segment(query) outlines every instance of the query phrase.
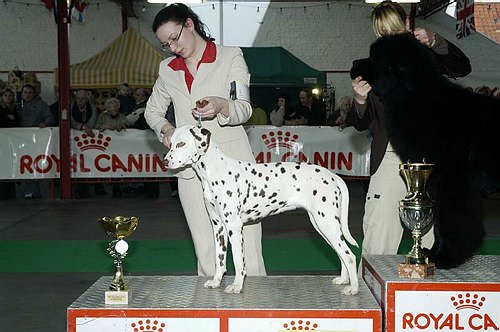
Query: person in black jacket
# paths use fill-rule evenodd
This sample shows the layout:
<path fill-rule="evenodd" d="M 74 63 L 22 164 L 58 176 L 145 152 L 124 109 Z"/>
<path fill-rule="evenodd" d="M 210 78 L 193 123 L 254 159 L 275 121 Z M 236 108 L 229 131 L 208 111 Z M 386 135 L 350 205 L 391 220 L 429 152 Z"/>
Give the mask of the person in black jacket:
<path fill-rule="evenodd" d="M 320 126 L 326 124 L 326 109 L 325 104 L 313 96 L 311 89 L 302 89 L 299 93 L 299 101 L 300 103 L 297 108 L 297 113 L 306 121 L 303 123 L 297 123 L 300 124 L 305 124 L 311 126 Z"/>
<path fill-rule="evenodd" d="M 388 137 L 384 113 L 384 105 L 382 101 L 372 90 L 372 86 L 363 77 L 359 76 L 353 79 L 354 100 L 348 116 L 348 123 L 352 124 L 358 131 L 369 130 L 373 138 L 371 145 L 370 168 L 371 177 L 365 204 L 365 213 L 363 219 L 363 228 L 364 238 L 362 246 L 362 254 L 396 254 L 403 234 L 403 228 L 399 218 L 398 203 L 406 194 L 406 187 L 399 173 L 399 164 L 402 162 L 394 150 Z M 417 40 L 431 49 L 437 60 L 441 71 L 445 75 L 453 78 L 466 76 L 471 70 L 469 59 L 460 49 L 434 32 L 419 27 L 411 31 Z M 373 28 L 376 35 L 380 36 L 410 32 L 405 11 L 397 2 L 384 1 L 375 7 L 372 13 Z M 434 241 L 433 231 L 429 231 L 424 237 L 422 243 L 424 247 L 430 248 Z"/>

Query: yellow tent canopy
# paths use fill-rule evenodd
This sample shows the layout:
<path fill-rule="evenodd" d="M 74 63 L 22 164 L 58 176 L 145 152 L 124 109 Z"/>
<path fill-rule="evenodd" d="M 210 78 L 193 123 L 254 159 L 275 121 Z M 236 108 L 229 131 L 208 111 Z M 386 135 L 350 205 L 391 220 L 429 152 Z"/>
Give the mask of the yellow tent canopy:
<path fill-rule="evenodd" d="M 157 76 L 159 64 L 164 58 L 162 53 L 158 51 L 133 28 L 128 28 L 125 32 L 99 53 L 93 57 L 85 61 L 70 66 L 70 81 L 71 89 L 100 89 L 115 88 L 122 83 L 126 82 L 131 86 L 135 88 L 142 87 L 148 88 L 153 86 Z M 58 69 L 56 69 L 55 81 L 56 87 L 58 84 Z"/>

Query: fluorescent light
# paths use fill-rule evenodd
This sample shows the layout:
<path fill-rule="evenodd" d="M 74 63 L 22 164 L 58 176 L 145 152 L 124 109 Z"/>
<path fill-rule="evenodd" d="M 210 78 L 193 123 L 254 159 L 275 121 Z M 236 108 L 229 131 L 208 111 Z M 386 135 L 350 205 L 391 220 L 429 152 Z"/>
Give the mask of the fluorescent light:
<path fill-rule="evenodd" d="M 169 0 L 171 1 L 163 0 L 147 0 L 148 3 L 175 3 L 194 4 L 198 4 L 203 3 L 203 0 Z"/>
<path fill-rule="evenodd" d="M 397 0 L 392 2 L 403 3 L 418 3 L 421 1 L 419 0 Z M 365 3 L 374 4 L 376 4 L 381 2 L 384 0 L 365 0 Z"/>

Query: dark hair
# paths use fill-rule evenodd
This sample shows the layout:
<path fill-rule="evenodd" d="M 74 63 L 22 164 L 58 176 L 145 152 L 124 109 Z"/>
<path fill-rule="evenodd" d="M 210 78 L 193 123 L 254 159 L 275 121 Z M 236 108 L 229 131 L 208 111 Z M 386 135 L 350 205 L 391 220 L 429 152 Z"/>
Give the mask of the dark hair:
<path fill-rule="evenodd" d="M 25 84 L 25 86 L 24 84 L 21 90 L 22 91 L 26 88 L 32 89 L 36 94 L 36 90 L 33 85 L 29 84 Z"/>
<path fill-rule="evenodd" d="M 169 22 L 174 22 L 180 24 L 185 24 L 188 18 L 192 20 L 196 31 L 204 40 L 208 41 L 212 41 L 215 39 L 208 33 L 204 30 L 209 28 L 199 19 L 198 15 L 193 12 L 189 7 L 184 4 L 180 3 L 174 3 L 160 10 L 157 14 L 152 25 L 152 29 L 154 33 L 163 25 Z"/>
<path fill-rule="evenodd" d="M 278 94 L 275 101 L 276 101 L 276 105 L 281 97 L 282 98 L 285 100 L 285 105 L 287 105 L 291 102 L 291 98 L 289 94 L 285 92 L 282 92 Z"/>
<path fill-rule="evenodd" d="M 307 98 L 311 98 L 313 96 L 312 91 L 310 88 L 304 88 L 300 90 L 303 91 L 306 93 L 307 97 Z"/>

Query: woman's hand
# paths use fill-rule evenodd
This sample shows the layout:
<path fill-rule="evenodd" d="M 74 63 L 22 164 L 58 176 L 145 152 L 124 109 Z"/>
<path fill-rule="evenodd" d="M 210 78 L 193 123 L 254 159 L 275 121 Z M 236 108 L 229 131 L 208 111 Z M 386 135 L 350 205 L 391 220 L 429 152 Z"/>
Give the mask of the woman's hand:
<path fill-rule="evenodd" d="M 162 128 L 163 138 L 163 144 L 169 149 L 170 149 L 171 143 L 171 138 L 175 130 L 175 128 L 171 126 L 164 126 L 164 128 Z"/>
<path fill-rule="evenodd" d="M 358 104 L 365 104 L 368 96 L 368 94 L 372 89 L 371 85 L 360 76 L 358 76 L 352 81 L 352 85 L 354 92 L 354 98 Z"/>
<path fill-rule="evenodd" d="M 196 107 L 192 111 L 193 116 L 197 119 L 201 116 L 202 119 L 211 119 L 215 118 L 218 113 L 222 113 L 225 117 L 229 117 L 229 104 L 227 99 L 219 97 L 211 96 L 213 97 L 205 97 L 200 100 L 196 102 Z"/>
<path fill-rule="evenodd" d="M 413 30 L 413 33 L 416 39 L 421 43 L 428 47 L 432 48 L 434 45 L 436 40 L 435 33 L 422 28 L 417 28 Z"/>

